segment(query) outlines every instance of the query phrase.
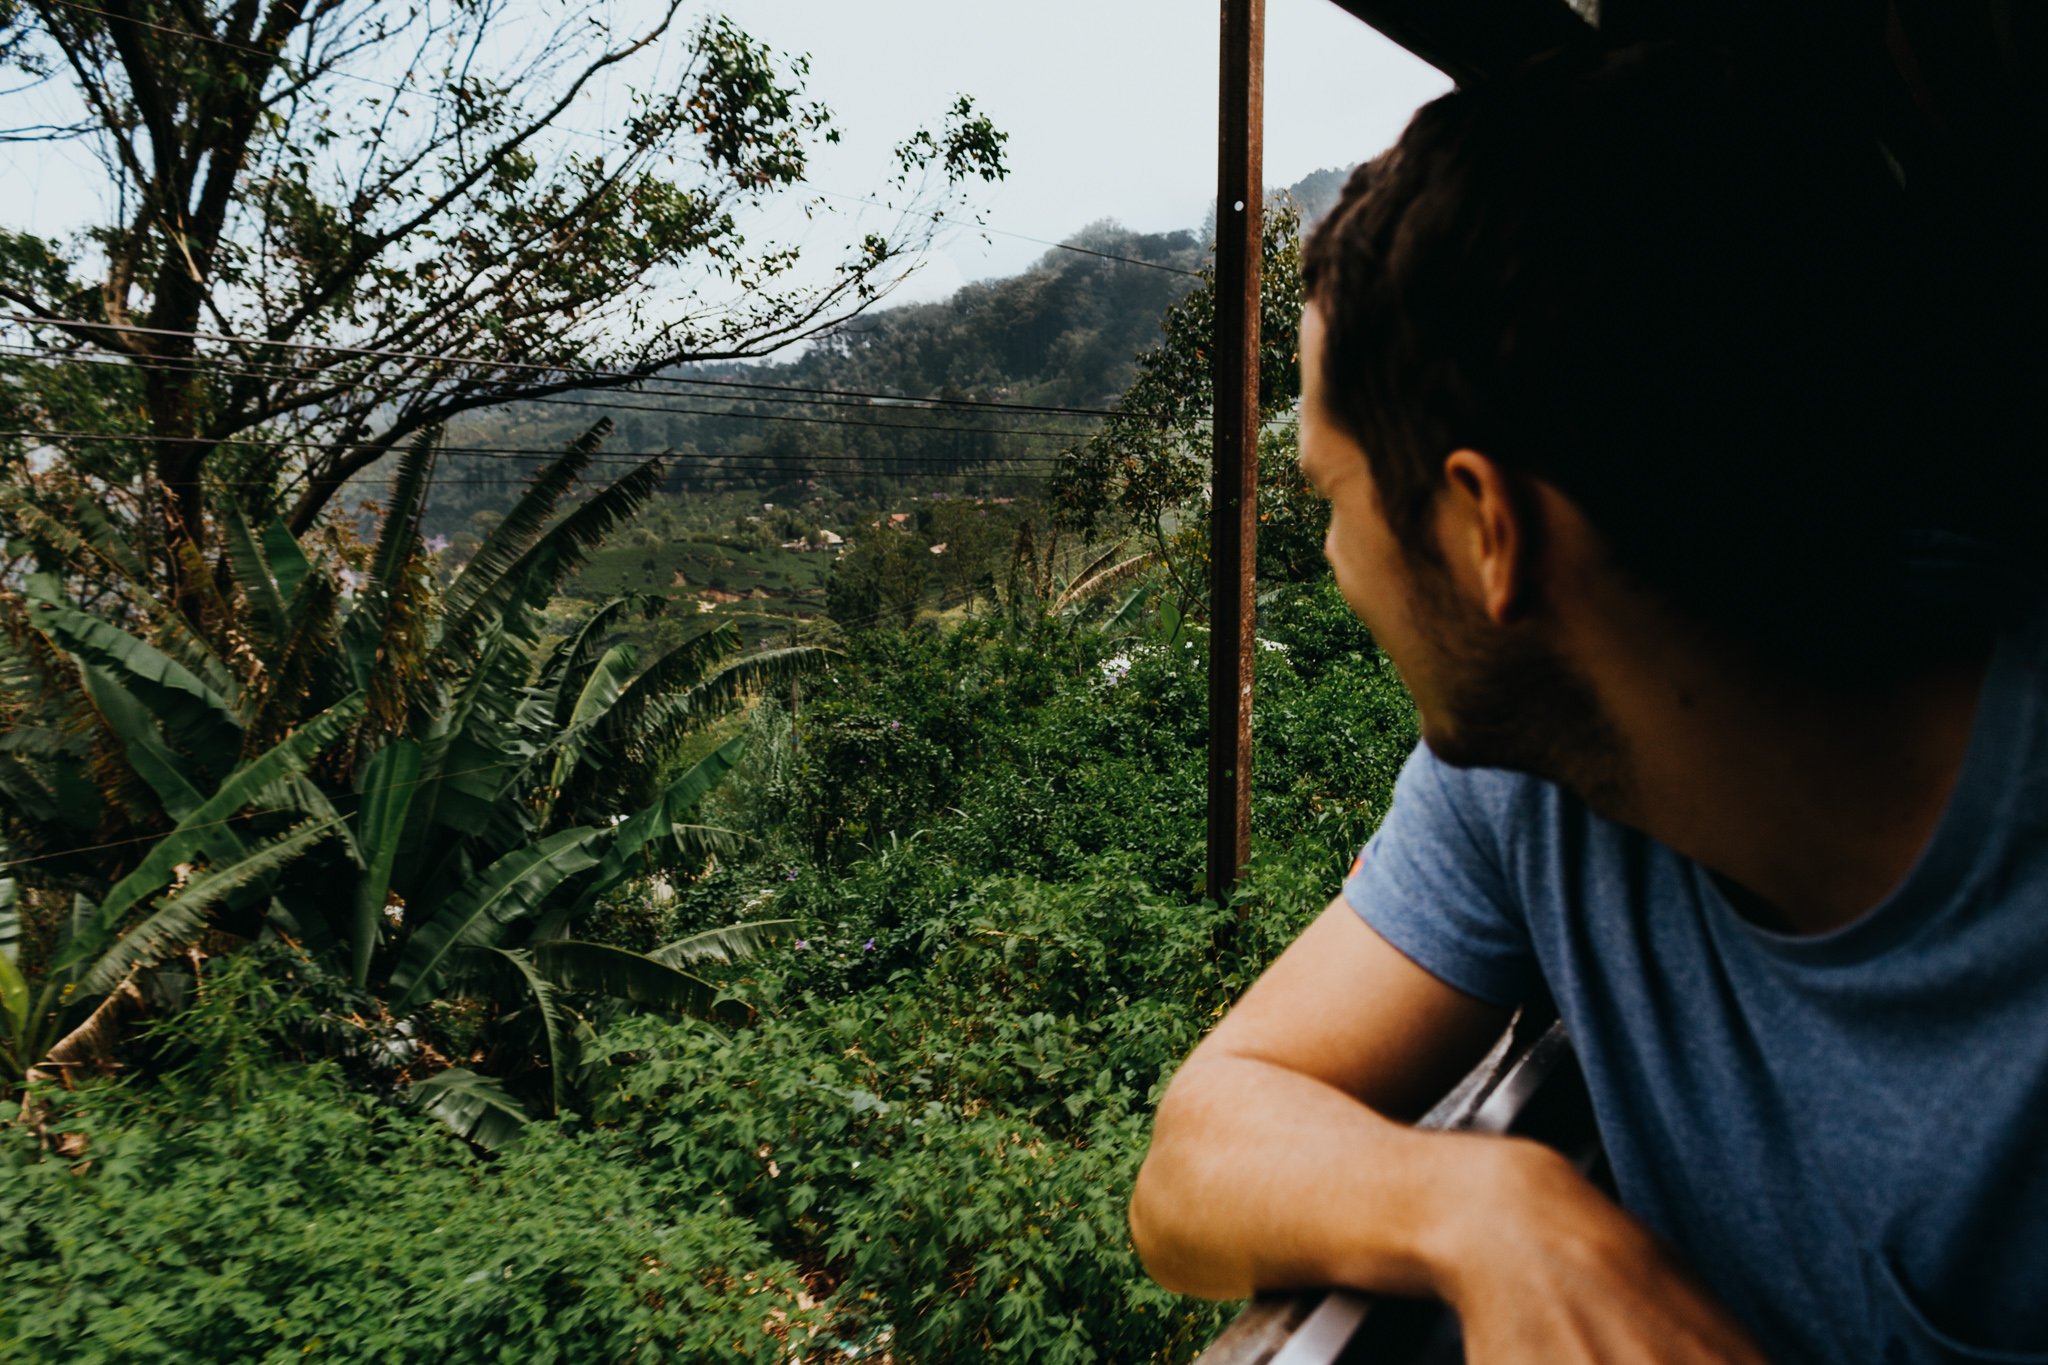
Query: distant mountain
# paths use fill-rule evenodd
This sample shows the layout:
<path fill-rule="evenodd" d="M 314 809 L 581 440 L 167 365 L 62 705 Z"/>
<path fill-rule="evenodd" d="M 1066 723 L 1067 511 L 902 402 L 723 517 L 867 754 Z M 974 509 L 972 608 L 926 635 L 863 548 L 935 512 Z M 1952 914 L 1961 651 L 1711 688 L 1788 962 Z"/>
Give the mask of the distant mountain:
<path fill-rule="evenodd" d="M 1305 226 L 1311 226 L 1334 206 L 1353 168 L 1332 167 L 1313 172 L 1288 188 L 1287 192 L 1301 208 Z"/>
<path fill-rule="evenodd" d="M 1090 429 L 1085 418 L 967 406 L 939 410 L 857 399 L 821 404 L 804 401 L 817 391 L 973 400 L 1052 407 L 1111 407 L 1130 382 L 1135 355 L 1157 341 L 1163 312 L 1197 284 L 1209 247 L 1197 232 L 1136 233 L 1107 220 L 1084 227 L 1019 275 L 968 284 L 944 301 L 876 309 L 855 318 L 785 363 L 693 368 L 674 373 L 697 384 L 659 384 L 631 394 L 596 394 L 587 405 L 561 399 L 473 414 L 450 432 L 451 445 L 555 448 L 603 416 L 616 423 L 607 453 L 678 453 L 673 487 L 786 487 L 811 478 L 881 496 L 907 484 L 1006 492 L 1029 491 L 1050 457 Z M 428 530 L 445 534 L 463 528 L 476 512 L 509 506 L 508 463 L 451 455 L 437 489 Z M 1313 173 L 1287 190 L 1311 219 L 1332 206 L 1348 171 L 1333 167 Z M 721 387 L 720 380 L 786 388 Z"/>

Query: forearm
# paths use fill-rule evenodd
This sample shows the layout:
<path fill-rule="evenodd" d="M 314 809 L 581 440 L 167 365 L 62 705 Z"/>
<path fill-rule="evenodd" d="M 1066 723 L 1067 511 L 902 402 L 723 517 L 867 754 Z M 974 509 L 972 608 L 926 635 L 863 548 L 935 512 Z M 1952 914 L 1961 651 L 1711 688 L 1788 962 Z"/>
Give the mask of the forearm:
<path fill-rule="evenodd" d="M 1137 1247 L 1152 1275 L 1169 1288 L 1206 1297 L 1234 1299 L 1262 1289 L 1338 1285 L 1406 1295 L 1444 1295 L 1475 1209 L 1525 1144 L 1462 1135 L 1422 1132 L 1383 1117 L 1333 1086 L 1269 1063 L 1227 1055 L 1191 1058 L 1162 1101 L 1150 1152 L 1138 1178 L 1130 1216 Z"/>

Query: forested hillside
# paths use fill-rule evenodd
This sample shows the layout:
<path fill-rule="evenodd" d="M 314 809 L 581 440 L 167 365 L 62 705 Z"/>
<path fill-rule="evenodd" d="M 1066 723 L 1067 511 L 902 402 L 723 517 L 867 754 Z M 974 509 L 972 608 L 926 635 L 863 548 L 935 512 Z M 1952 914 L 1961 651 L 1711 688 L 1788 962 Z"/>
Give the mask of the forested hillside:
<path fill-rule="evenodd" d="M 495 448 L 491 456 L 451 454 L 428 512 L 428 530 L 451 536 L 467 528 L 476 512 L 510 504 L 506 462 L 495 449 L 555 449 L 604 416 L 616 424 L 610 449 L 623 453 L 676 451 L 669 489 L 758 488 L 768 500 L 798 501 L 822 481 L 832 492 L 886 503 L 914 492 L 1017 494 L 1036 488 L 1053 456 L 1094 429 L 1090 418 L 1032 408 L 1109 408 L 1131 383 L 1135 355 L 1159 341 L 1163 313 L 1197 285 L 1208 251 L 1206 232 L 1137 233 L 1105 221 L 1082 228 L 1020 275 L 971 283 L 943 301 L 879 309 L 829 334 L 786 363 L 692 368 L 651 384 L 631 393 L 559 398 L 490 410 L 450 424 L 450 445 Z M 1315 172 L 1285 191 L 1309 222 L 1332 204 L 1347 172 L 1333 168 Z M 916 407 L 865 397 L 827 401 L 823 392 L 1001 403 L 1025 408 L 1014 412 L 983 406 Z"/>

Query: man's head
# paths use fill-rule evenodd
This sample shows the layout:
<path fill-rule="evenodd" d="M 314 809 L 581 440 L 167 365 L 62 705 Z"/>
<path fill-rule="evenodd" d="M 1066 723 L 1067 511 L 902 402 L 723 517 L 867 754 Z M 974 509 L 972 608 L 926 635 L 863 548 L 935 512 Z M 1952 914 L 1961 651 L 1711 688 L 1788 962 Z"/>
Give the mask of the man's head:
<path fill-rule="evenodd" d="M 1914 364 L 1905 213 L 1880 150 L 1780 84 L 1699 53 L 1646 47 L 1613 53 L 1561 55 L 1424 107 L 1394 150 L 1359 170 L 1306 246 L 1304 455 L 1315 475 L 1317 444 L 1362 452 L 1387 562 L 1365 571 L 1340 508 L 1330 547 L 1341 581 L 1368 572 L 1405 578 L 1406 624 L 1375 619 L 1422 701 L 1433 744 L 1450 757 L 1544 770 L 1531 745 L 1584 749 L 1601 729 L 1597 710 L 1527 609 L 1541 607 L 1542 575 L 1521 574 L 1513 600 L 1490 621 L 1467 564 L 1447 564 L 1443 522 L 1447 492 L 1493 493 L 1496 506 L 1575 513 L 1592 529 L 1608 571 L 1664 603 L 1674 619 L 1815 674 L 1873 666 L 1896 608 L 1904 462 L 1912 447 Z M 1522 563 L 1552 548 L 1529 543 L 1543 517 L 1520 518 Z"/>

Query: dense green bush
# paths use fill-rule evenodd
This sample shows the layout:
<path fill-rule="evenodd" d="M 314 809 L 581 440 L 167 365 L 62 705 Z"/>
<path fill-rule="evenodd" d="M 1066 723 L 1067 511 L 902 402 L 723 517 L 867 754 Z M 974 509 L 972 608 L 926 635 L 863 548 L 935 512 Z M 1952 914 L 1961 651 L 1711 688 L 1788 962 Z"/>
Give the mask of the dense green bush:
<path fill-rule="evenodd" d="M 272 1066 L 231 1093 L 224 1087 L 100 1083 L 54 1098 L 42 1140 L 21 1125 L 0 1130 L 0 1359 L 81 1361 L 574 1361 L 681 1360 L 780 1362 L 826 1320 L 803 1301 L 799 1272 L 770 1252 L 756 1229 L 723 1211 L 676 1204 L 662 1183 L 619 1180 L 604 1147 L 566 1128 L 536 1124 L 513 1150 L 485 1165 L 438 1124 L 353 1092 L 330 1065 Z M 254 1042 L 278 1043 L 260 980 L 248 972 L 215 976 L 216 992 L 159 1040 L 191 1065 L 217 1065 Z"/>
<path fill-rule="evenodd" d="M 584 1048 L 586 1113 L 543 1126 L 487 1164 L 410 1116 L 348 1092 L 332 1070 L 304 1064 L 340 1005 L 296 981 L 288 954 L 248 958 L 239 987 L 270 1024 L 237 1031 L 220 985 L 150 1043 L 152 1081 L 86 1088 L 61 1106 L 49 1140 L 79 1130 L 85 1151 L 60 1156 L 11 1131 L 5 1149 L 0 1356 L 83 1340 L 87 1358 L 283 1358 L 318 1340 L 315 1357 L 730 1360 L 888 1358 L 917 1363 L 1188 1361 L 1230 1312 L 1165 1293 L 1145 1276 L 1128 1241 L 1125 1208 L 1158 1095 L 1179 1060 L 1336 889 L 1344 864 L 1382 809 L 1414 736 L 1412 709 L 1369 639 L 1329 588 L 1285 587 L 1262 604 L 1255 862 L 1230 905 L 1202 898 L 1203 642 L 1176 628 L 1120 635 L 1050 623 L 872 635 L 807 689 L 799 712 L 767 707 L 752 720 L 753 750 L 720 798 L 726 817 L 755 834 L 752 853 L 664 891 L 643 885 L 608 902 L 609 931 L 628 946 L 763 917 L 793 917 L 796 933 L 761 958 L 710 973 L 760 1011 L 753 1027 L 614 1014 Z"/>

